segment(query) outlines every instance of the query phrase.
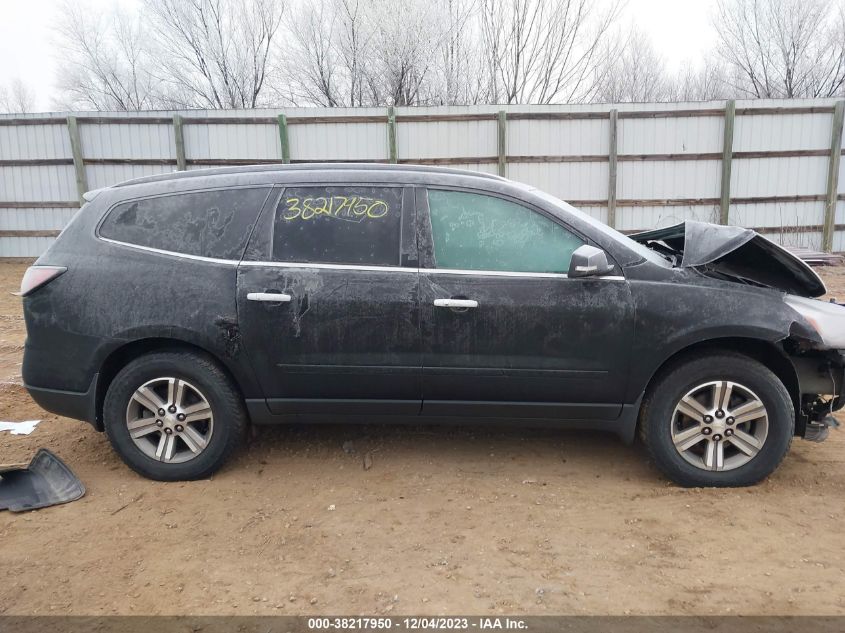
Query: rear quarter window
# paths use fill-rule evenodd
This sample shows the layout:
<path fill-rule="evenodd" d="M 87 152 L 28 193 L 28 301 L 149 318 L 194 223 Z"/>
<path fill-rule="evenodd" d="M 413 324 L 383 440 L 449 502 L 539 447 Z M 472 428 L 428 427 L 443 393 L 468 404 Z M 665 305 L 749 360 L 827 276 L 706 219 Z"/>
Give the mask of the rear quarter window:
<path fill-rule="evenodd" d="M 135 200 L 119 204 L 112 208 L 98 230 L 101 237 L 135 245 L 149 247 L 177 253 L 213 258 L 237 260 L 241 258 L 253 226 L 271 188 L 235 188 L 175 194 Z"/>

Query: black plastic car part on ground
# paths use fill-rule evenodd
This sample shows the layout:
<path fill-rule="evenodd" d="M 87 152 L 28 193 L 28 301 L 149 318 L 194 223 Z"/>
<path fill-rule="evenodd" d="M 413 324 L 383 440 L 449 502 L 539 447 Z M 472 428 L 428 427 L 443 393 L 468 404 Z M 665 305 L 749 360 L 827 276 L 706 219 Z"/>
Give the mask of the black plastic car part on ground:
<path fill-rule="evenodd" d="M 662 418 L 644 422 L 678 453 L 659 462 L 669 476 L 686 484 L 741 485 L 758 479 L 781 460 L 770 447 L 784 432 L 817 436 L 831 410 L 841 407 L 845 309 L 812 299 L 825 289 L 811 268 L 751 231 L 690 224 L 628 238 L 546 193 L 499 177 L 442 168 L 369 165 L 297 165 L 208 170 L 143 178 L 95 192 L 23 283 L 27 332 L 23 376 L 31 395 L 46 409 L 106 428 L 124 459 L 145 475 L 165 479 L 206 476 L 221 464 L 244 423 L 267 424 L 295 421 L 378 421 L 506 423 L 609 431 L 630 442 L 659 383 Z M 694 374 L 701 383 L 675 384 L 664 376 L 703 358 L 719 358 L 734 353 L 766 369 L 778 384 L 760 394 L 737 369 Z M 245 409 L 243 418 L 215 395 L 229 389 Z M 211 364 L 217 377 L 195 371 L 193 357 Z M 162 355 L 187 359 L 164 366 L 144 360 Z M 764 469 L 756 454 L 772 456 Z M 157 366 L 155 375 L 135 367 Z"/>
<path fill-rule="evenodd" d="M 0 468 L 0 510 L 7 509 L 13 512 L 30 511 L 77 500 L 85 494 L 85 487 L 64 462 L 47 449 L 41 448 L 36 454 L 27 467 L 16 467 Z"/>

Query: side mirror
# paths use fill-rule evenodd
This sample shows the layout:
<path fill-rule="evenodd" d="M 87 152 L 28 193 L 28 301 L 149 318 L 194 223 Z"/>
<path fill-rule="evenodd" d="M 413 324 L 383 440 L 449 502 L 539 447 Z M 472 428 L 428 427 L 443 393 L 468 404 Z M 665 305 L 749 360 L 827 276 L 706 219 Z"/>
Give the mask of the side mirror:
<path fill-rule="evenodd" d="M 573 252 L 568 273 L 568 277 L 573 278 L 594 277 L 608 274 L 613 271 L 613 266 L 608 262 L 606 254 L 603 250 L 589 245 L 582 245 Z"/>

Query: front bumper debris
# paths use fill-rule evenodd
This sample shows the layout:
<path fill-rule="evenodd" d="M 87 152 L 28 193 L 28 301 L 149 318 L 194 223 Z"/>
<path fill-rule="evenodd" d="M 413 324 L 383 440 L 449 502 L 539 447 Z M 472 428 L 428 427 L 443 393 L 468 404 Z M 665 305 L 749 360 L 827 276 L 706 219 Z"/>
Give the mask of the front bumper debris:
<path fill-rule="evenodd" d="M 807 422 L 802 439 L 819 443 L 827 439 L 831 427 L 835 428 L 839 427 L 839 423 L 833 415 L 829 413 L 821 417 L 818 421 Z"/>

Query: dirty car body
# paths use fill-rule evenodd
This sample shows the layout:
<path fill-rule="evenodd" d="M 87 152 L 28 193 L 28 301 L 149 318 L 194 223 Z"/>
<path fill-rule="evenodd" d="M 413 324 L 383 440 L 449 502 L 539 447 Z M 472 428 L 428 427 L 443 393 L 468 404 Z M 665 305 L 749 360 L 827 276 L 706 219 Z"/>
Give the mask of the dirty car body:
<path fill-rule="evenodd" d="M 142 178 L 96 192 L 35 266 L 22 298 L 28 332 L 22 375 L 30 394 L 45 409 L 104 428 L 125 460 L 133 445 L 144 453 L 128 463 L 147 476 L 165 479 L 190 478 L 209 474 L 233 445 L 230 417 L 254 424 L 315 421 L 505 422 L 609 431 L 631 442 L 650 390 L 676 364 L 723 353 L 741 355 L 774 373 L 792 403 L 789 434 L 819 439 L 842 402 L 845 307 L 814 300 L 825 288 L 812 269 L 764 238 L 746 230 L 690 224 L 628 238 L 546 193 L 503 178 L 440 168 L 335 164 L 220 169 Z M 228 438 L 216 459 L 194 468 L 216 435 Z M 166 370 L 172 354 L 203 360 Z M 719 466 L 698 449 L 685 460 Z M 708 480 L 697 482 L 736 485 L 732 479 Z M 176 400 L 183 384 L 188 404 Z M 135 366 L 145 357 L 156 369 Z M 208 417 L 187 428 L 206 408 Z"/>

